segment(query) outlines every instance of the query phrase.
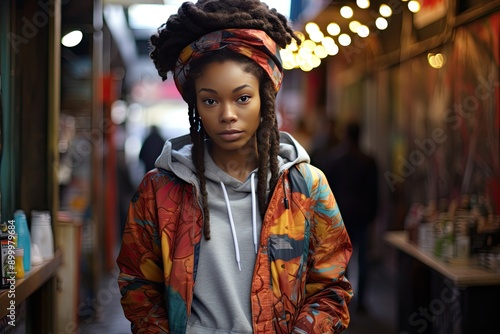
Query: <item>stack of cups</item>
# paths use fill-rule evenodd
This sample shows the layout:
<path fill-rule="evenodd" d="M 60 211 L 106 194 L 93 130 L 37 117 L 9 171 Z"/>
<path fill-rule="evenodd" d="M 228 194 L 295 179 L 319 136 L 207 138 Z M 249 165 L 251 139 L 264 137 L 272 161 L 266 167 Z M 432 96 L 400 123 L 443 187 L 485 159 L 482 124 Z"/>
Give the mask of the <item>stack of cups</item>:
<path fill-rule="evenodd" d="M 31 229 L 32 243 L 36 244 L 40 251 L 42 257 L 44 261 L 52 259 L 54 257 L 54 253 L 53 234 L 51 224 L 51 219 L 50 212 L 44 211 L 33 210 L 31 213 L 32 224 Z"/>

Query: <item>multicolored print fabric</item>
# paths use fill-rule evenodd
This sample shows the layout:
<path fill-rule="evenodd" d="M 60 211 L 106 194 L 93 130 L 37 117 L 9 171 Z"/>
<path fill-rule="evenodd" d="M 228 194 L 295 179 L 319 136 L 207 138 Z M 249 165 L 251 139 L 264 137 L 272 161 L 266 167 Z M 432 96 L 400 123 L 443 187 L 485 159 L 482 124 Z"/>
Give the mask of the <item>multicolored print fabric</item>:
<path fill-rule="evenodd" d="M 174 80 L 178 90 L 182 95 L 182 87 L 188 77 L 189 71 L 189 64 L 192 60 L 200 57 L 207 52 L 228 48 L 253 60 L 263 68 L 272 80 L 276 93 L 280 89 L 283 76 L 283 70 L 278 46 L 264 31 L 251 29 L 226 29 L 212 32 L 203 36 L 182 50 L 177 61 L 174 71 Z"/>
<path fill-rule="evenodd" d="M 350 319 L 348 306 L 353 294 L 351 285 L 344 276 L 346 267 L 352 252 L 352 246 L 333 195 L 322 172 L 309 164 L 301 163 L 284 172 L 281 177 L 271 199 L 263 221 L 251 292 L 252 318 L 254 333 L 339 333 L 348 326 Z M 203 222 L 195 186 L 181 181 L 171 173 L 161 169 L 155 169 L 146 175 L 131 204 L 122 247 L 117 261 L 121 271 L 119 278 L 123 306 L 126 316 L 131 320 L 133 333 L 184 333 L 191 307 L 197 262 Z"/>

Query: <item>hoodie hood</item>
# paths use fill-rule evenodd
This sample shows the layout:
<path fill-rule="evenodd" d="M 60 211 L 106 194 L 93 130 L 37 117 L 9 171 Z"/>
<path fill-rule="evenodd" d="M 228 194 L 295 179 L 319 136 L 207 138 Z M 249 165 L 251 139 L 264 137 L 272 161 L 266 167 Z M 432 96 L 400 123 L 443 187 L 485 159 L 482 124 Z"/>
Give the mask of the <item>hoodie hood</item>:
<path fill-rule="evenodd" d="M 196 169 L 193 162 L 191 153 L 192 145 L 189 134 L 167 140 L 160 155 L 156 160 L 155 167 L 161 168 L 173 172 L 176 176 L 189 183 L 198 185 L 198 180 L 196 174 Z M 304 162 L 309 163 L 310 159 L 305 149 L 289 134 L 285 132 L 280 132 L 280 148 L 278 156 L 278 160 L 280 172 L 289 168 L 296 164 Z M 219 182 L 221 178 L 225 179 L 229 176 L 228 183 L 224 182 L 225 184 L 239 182 L 222 171 L 216 173 L 214 181 Z M 208 154 L 205 154 L 205 164 L 213 163 Z M 210 166 L 206 165 L 206 171 L 214 170 Z M 210 173 L 205 176 L 212 180 Z"/>

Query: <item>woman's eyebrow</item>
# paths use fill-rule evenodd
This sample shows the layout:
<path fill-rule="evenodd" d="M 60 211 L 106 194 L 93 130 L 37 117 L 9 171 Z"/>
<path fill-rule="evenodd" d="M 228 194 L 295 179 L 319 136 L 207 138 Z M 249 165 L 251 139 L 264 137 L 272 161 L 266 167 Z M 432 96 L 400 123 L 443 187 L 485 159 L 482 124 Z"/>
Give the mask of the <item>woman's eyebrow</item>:
<path fill-rule="evenodd" d="M 237 87 L 232 90 L 233 93 L 235 93 L 243 89 L 248 87 L 252 87 L 252 86 L 248 84 L 244 84 L 242 85 Z M 197 93 L 204 92 L 202 91 L 207 92 L 214 94 L 218 93 L 217 92 L 216 90 L 208 88 L 200 88 Z"/>
<path fill-rule="evenodd" d="M 202 88 L 198 90 L 198 93 L 205 91 L 206 92 L 213 93 L 211 94 L 216 94 L 217 92 L 216 90 L 207 88 Z"/>
<path fill-rule="evenodd" d="M 235 88 L 235 89 L 232 90 L 233 93 L 237 92 L 247 87 L 251 87 L 251 86 L 247 84 L 244 84 L 240 86 Z"/>

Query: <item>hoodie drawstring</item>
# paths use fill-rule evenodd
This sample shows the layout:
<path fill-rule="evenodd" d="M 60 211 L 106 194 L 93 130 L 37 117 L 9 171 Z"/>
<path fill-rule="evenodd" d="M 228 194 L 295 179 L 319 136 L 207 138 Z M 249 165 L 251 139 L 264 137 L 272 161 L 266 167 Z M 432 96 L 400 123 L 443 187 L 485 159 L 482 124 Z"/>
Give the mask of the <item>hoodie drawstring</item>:
<path fill-rule="evenodd" d="M 257 236 L 257 226 L 256 222 L 257 210 L 256 198 L 255 183 L 254 178 L 255 174 L 253 172 L 251 175 L 251 185 L 252 205 L 252 218 L 253 234 L 253 238 L 255 251 L 256 255 L 258 250 L 257 245 L 257 241 L 258 243 Z"/>
<path fill-rule="evenodd" d="M 225 186 L 221 180 L 220 184 L 223 191 L 230 224 L 235 252 L 236 259 L 238 267 L 241 272 L 241 267 L 239 247 L 232 213 L 229 200 Z M 257 239 L 256 206 L 255 183 L 254 179 L 254 175 L 252 172 L 251 177 L 251 184 L 252 206 L 252 217 L 253 239 L 255 251 L 257 254 Z"/>

